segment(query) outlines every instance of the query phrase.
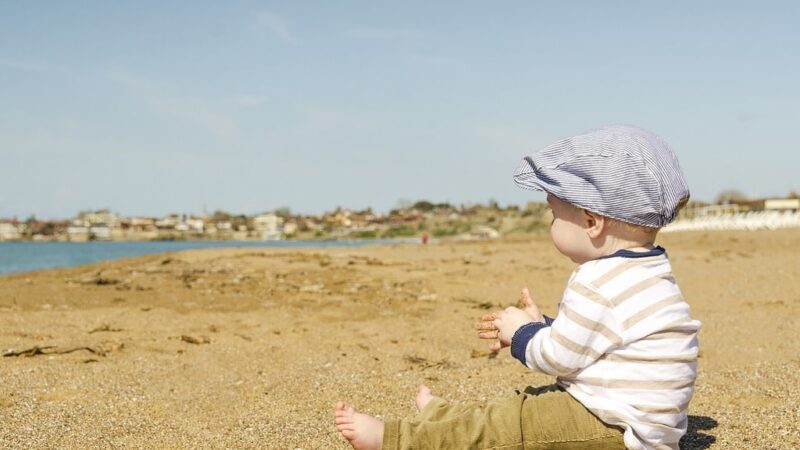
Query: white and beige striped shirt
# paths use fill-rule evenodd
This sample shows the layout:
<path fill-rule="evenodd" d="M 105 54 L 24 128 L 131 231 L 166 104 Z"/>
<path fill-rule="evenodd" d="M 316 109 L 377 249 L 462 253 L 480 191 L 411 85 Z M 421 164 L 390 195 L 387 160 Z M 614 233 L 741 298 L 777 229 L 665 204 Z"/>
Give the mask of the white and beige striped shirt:
<path fill-rule="evenodd" d="M 687 408 L 694 391 L 694 383 L 697 375 L 698 333 L 701 323 L 690 318 L 689 306 L 684 300 L 673 276 L 670 263 L 663 249 L 658 247 L 648 253 L 618 252 L 611 256 L 581 264 L 571 276 L 559 307 L 558 315 L 551 326 L 539 329 L 528 342 L 524 352 L 525 363 L 529 368 L 556 376 L 558 384 L 606 423 L 625 428 L 624 441 L 629 449 L 678 449 L 678 441 L 687 430 Z"/>

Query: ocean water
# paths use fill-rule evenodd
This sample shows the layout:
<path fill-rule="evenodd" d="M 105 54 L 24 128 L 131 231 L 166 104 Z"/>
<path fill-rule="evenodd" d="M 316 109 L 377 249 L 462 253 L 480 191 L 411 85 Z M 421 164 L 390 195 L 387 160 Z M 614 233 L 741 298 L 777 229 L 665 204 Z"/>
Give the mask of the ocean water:
<path fill-rule="evenodd" d="M 179 251 L 193 249 L 220 248 L 275 248 L 298 247 L 335 247 L 393 243 L 400 242 L 395 240 L 360 240 L 356 241 L 188 241 L 126 242 L 0 242 L 0 274 L 30 271 L 51 268 L 60 268 L 141 255 Z"/>

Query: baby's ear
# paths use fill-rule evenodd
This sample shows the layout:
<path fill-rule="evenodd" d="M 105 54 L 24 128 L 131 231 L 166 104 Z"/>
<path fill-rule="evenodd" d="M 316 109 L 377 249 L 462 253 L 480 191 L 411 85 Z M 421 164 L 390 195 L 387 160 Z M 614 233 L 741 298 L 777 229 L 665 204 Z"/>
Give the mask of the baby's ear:
<path fill-rule="evenodd" d="M 600 237 L 607 226 L 607 222 L 609 219 L 604 216 L 588 211 L 584 209 L 583 212 L 584 217 L 585 230 L 588 236 L 593 239 Z"/>

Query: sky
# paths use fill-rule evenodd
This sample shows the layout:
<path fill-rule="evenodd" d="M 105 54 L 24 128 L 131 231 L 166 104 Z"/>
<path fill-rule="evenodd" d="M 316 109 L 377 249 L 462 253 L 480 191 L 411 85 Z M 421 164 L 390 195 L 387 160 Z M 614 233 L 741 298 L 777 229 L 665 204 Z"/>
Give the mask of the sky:
<path fill-rule="evenodd" d="M 127 216 L 224 210 L 248 215 L 283 207 L 308 215 L 339 207 L 385 211 L 408 199 L 461 204 L 497 200 L 501 205 L 543 200 L 543 195 L 515 187 L 511 176 L 521 158 L 559 139 L 610 123 L 631 123 L 652 130 L 669 142 L 680 159 L 694 199 L 709 201 L 722 191 L 736 189 L 753 197 L 782 196 L 800 188 L 800 112 L 800 2 L 692 2 L 534 2 L 228 1 L 114 2 L 0 1 L 0 217 L 70 218 L 81 210 L 107 208 Z"/>

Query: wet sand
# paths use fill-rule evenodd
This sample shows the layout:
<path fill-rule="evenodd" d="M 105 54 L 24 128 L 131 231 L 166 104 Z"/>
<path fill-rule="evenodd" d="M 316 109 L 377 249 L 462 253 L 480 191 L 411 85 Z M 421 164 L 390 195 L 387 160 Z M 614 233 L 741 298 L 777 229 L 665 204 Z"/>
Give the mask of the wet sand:
<path fill-rule="evenodd" d="M 553 313 L 573 264 L 555 251 L 546 235 L 530 235 L 492 241 L 299 250 L 203 250 L 135 258 L 68 269 L 0 276 L 0 351 L 22 355 L 0 357 L 0 448 L 348 448 L 332 425 L 333 404 L 343 398 L 362 410 L 387 418 L 411 416 L 417 384 L 426 382 L 435 394 L 461 402 L 512 394 L 515 388 L 550 383 L 551 378 L 529 372 L 504 351 L 492 359 L 471 328 L 480 314 L 515 303 L 521 287 L 528 285 L 545 313 Z M 697 319 L 702 320 L 700 370 L 695 398 L 690 407 L 690 431 L 684 449 L 800 448 L 800 230 L 748 232 L 692 232 L 661 235 L 659 243 L 667 248 L 679 283 Z"/>

